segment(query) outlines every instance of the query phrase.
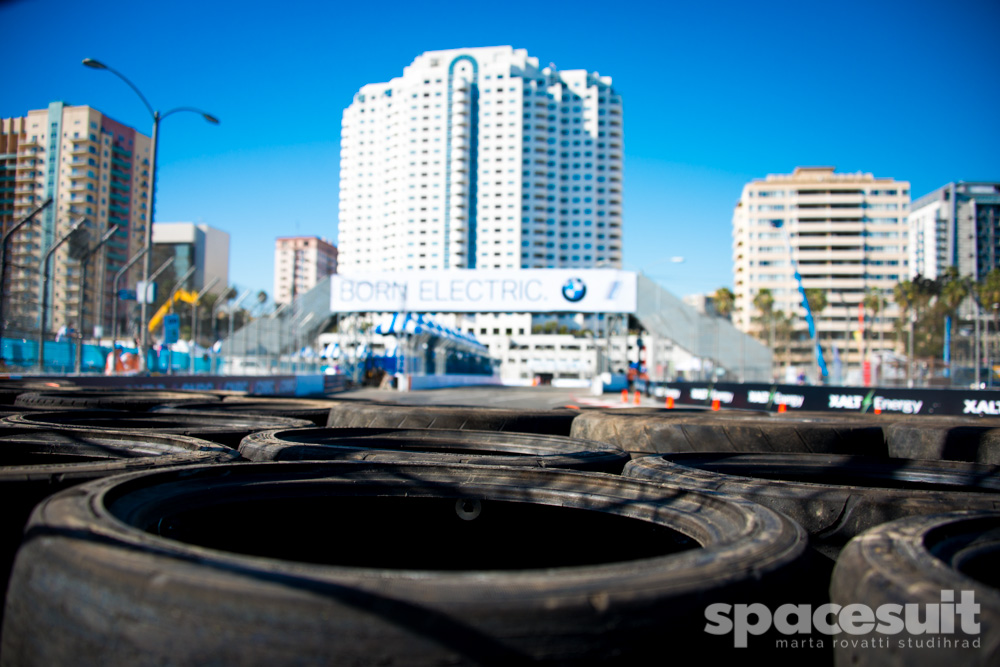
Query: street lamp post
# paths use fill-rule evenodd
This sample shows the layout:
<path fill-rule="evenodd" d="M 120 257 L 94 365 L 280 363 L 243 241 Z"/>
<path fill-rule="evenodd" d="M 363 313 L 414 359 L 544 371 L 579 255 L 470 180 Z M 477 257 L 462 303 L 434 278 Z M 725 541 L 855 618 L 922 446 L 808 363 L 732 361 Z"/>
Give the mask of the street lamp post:
<path fill-rule="evenodd" d="M 219 281 L 220 277 L 216 275 L 202 290 L 198 292 L 192 305 L 192 315 L 191 336 L 192 344 L 189 351 L 190 373 L 195 375 L 195 360 L 194 351 L 197 344 L 198 324 L 198 306 L 201 298 L 211 290 Z"/>
<path fill-rule="evenodd" d="M 81 217 L 74 222 L 68 231 L 51 246 L 44 256 L 42 264 L 42 290 L 39 314 L 38 347 L 38 364 L 39 372 L 44 372 L 44 338 L 46 318 L 46 311 L 48 307 L 48 289 L 50 278 L 50 262 L 52 254 L 78 230 L 86 222 L 86 218 Z"/>
<path fill-rule="evenodd" d="M 224 306 L 236 296 L 236 292 L 235 288 L 230 286 L 225 288 L 213 304 L 212 309 L 212 315 L 213 329 L 212 334 L 215 341 L 219 341 L 218 320 L 218 311 L 220 307 Z"/>
<path fill-rule="evenodd" d="M 212 307 L 212 313 L 211 313 L 213 328 L 213 352 L 212 373 L 217 372 L 219 351 L 221 347 L 218 328 L 218 310 L 229 302 L 236 296 L 236 292 L 235 288 L 230 286 L 225 289 L 216 300 Z"/>
<path fill-rule="evenodd" d="M 220 120 L 204 111 L 193 107 L 178 107 L 163 113 L 154 109 L 147 99 L 131 81 L 118 71 L 94 59 L 87 58 L 82 61 L 83 65 L 94 69 L 107 70 L 125 82 L 139 97 L 152 117 L 153 123 L 151 142 L 149 200 L 149 218 L 145 227 L 144 247 L 146 251 L 143 264 L 143 282 L 146 287 L 140 301 L 140 362 L 142 371 L 147 371 L 148 329 L 148 288 L 152 259 L 152 234 L 155 211 L 156 181 L 159 123 L 168 116 L 174 113 L 185 111 L 197 113 L 210 123 L 218 125 Z"/>
<path fill-rule="evenodd" d="M 252 293 L 252 289 L 246 289 L 238 298 L 235 302 L 231 304 L 228 310 L 229 318 L 228 326 L 229 332 L 227 339 L 229 346 L 230 359 L 229 362 L 229 373 L 232 374 L 235 360 L 234 327 L 233 315 L 235 310 L 240 307 L 244 300 Z M 244 362 L 246 355 L 246 336 L 244 333 Z M 242 327 L 246 326 L 245 318 L 243 318 Z"/>
<path fill-rule="evenodd" d="M 276 337 L 277 363 L 277 373 L 280 374 L 281 370 L 281 360 L 283 328 L 282 326 L 283 322 L 282 312 L 291 304 L 285 301 L 268 316 L 272 320 L 277 319 L 277 333 Z M 270 347 L 268 350 L 268 369 L 270 370 L 271 366 L 270 351 Z M 273 332 L 274 327 L 271 327 Z"/>
<path fill-rule="evenodd" d="M 111 225 L 105 232 L 94 247 L 90 248 L 80 260 L 81 270 L 77 320 L 78 332 L 76 348 L 75 371 L 78 374 L 82 372 L 82 363 L 84 328 L 84 307 L 88 268 L 91 256 L 101 248 L 120 228 L 116 225 Z"/>
<path fill-rule="evenodd" d="M 176 295 L 182 288 L 189 278 L 195 274 L 196 266 L 191 266 L 179 280 L 175 284 L 169 295 L 165 305 L 168 309 L 168 313 L 172 313 Z M 173 362 L 172 353 L 173 343 L 166 343 L 164 344 L 168 345 L 168 356 L 167 375 L 173 375 Z M 166 329 L 164 324 L 164 338 L 165 340 Z"/>
<path fill-rule="evenodd" d="M 159 275 L 174 264 L 175 257 L 170 257 L 157 269 L 152 273 L 147 282 L 154 282 Z M 143 331 L 139 333 L 148 335 L 148 324 L 143 327 Z M 148 368 L 148 359 L 141 362 L 143 368 Z M 148 348 L 144 348 L 144 352 L 148 357 Z"/>
<path fill-rule="evenodd" d="M 123 276 L 142 256 L 146 254 L 147 249 L 143 248 L 138 253 L 128 260 L 124 266 L 116 273 L 113 280 L 112 321 L 112 349 L 114 349 L 116 344 L 118 333 L 118 306 L 119 296 L 118 287 Z"/>
<path fill-rule="evenodd" d="M 3 288 L 5 285 L 7 245 L 10 239 L 19 229 L 33 220 L 34 216 L 41 212 L 53 203 L 53 198 L 49 197 L 48 199 L 13 225 L 5 232 L 0 240 L 0 339 L 2 339 L 3 332 L 6 327 L 3 318 L 3 311 L 4 297 Z M 2 344 L 0 344 L 0 365 L 3 365 L 2 348 Z"/>
<path fill-rule="evenodd" d="M 315 315 L 316 314 L 309 311 L 296 326 L 297 330 L 293 330 L 293 337 L 298 340 L 299 349 L 298 350 L 301 357 L 301 352 L 305 345 L 308 335 L 306 326 Z"/>

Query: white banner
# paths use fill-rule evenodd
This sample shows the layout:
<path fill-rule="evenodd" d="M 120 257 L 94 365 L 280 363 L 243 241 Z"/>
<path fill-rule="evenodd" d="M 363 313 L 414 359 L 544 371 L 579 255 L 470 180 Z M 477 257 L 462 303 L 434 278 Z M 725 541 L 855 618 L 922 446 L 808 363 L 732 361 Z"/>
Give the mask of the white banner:
<path fill-rule="evenodd" d="M 523 269 L 519 270 L 433 270 L 335 275 L 331 279 L 331 312 L 347 313 L 356 312 L 467 312 L 472 313 L 495 312 L 514 312 L 635 313 L 637 297 L 636 273 L 611 269 Z"/>

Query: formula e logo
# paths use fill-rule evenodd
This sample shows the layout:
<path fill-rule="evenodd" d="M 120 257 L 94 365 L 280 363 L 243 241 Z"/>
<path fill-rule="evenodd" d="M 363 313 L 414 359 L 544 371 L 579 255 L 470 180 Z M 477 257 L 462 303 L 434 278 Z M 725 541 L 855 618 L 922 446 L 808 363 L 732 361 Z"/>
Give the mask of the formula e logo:
<path fill-rule="evenodd" d="M 582 280 L 578 278 L 571 278 L 562 286 L 562 294 L 566 300 L 574 303 L 583 299 L 586 294 L 586 286 Z"/>

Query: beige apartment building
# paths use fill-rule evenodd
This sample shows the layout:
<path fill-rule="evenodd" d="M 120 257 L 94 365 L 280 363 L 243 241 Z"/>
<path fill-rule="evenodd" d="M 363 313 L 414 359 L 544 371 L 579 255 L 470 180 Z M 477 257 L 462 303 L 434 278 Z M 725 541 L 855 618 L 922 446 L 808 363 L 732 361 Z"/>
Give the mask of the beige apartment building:
<path fill-rule="evenodd" d="M 795 273 L 796 265 L 804 289 L 822 289 L 828 305 L 814 314 L 817 335 L 832 382 L 861 379 L 863 358 L 873 363 L 873 378 L 885 360 L 884 353 L 896 349 L 894 324 L 900 312 L 892 301 L 893 286 L 909 277 L 907 223 L 910 194 L 909 182 L 876 177 L 869 173 L 836 173 L 833 167 L 797 167 L 792 174 L 769 175 L 746 184 L 733 214 L 733 252 L 735 307 L 734 321 L 742 331 L 754 333 L 774 349 L 776 376 L 784 381 L 803 373 L 812 381 L 818 380 L 819 373 Z M 862 336 L 861 305 L 866 294 L 882 295 L 883 301 L 879 316 L 868 310 Z M 766 288 L 773 295 L 775 316 L 768 320 L 755 305 L 755 297 Z"/>
<path fill-rule="evenodd" d="M 65 243 L 52 255 L 45 331 L 54 332 L 64 326 L 79 329 L 77 318 L 79 299 L 86 290 L 84 332 L 92 335 L 94 324 L 110 330 L 112 284 L 115 273 L 142 248 L 148 214 L 150 138 L 88 106 L 73 106 L 54 101 L 46 109 L 30 110 L 25 117 L 0 119 L 0 224 L 5 234 L 17 221 L 51 197 L 54 203 L 11 237 L 7 251 L 3 320 L 7 336 L 38 330 L 43 257 L 81 216 L 88 234 L 80 240 L 82 249 L 91 248 L 114 225 L 117 229 L 106 244 L 90 258 L 86 285 L 81 285 L 80 262 L 70 258 L 71 244 Z"/>
<path fill-rule="evenodd" d="M 276 239 L 275 248 L 274 281 L 274 292 L 273 296 L 275 303 L 290 303 L 298 296 L 312 289 L 322 278 L 337 273 L 338 261 L 338 248 L 320 237 L 298 237 L 281 237 Z"/>

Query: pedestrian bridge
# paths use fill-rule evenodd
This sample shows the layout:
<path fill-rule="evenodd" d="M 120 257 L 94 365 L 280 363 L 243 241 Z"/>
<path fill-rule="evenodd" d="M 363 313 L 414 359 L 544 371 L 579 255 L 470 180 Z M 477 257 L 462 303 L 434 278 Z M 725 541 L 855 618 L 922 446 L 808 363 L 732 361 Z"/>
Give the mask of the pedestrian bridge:
<path fill-rule="evenodd" d="M 705 362 L 709 361 L 712 368 L 725 369 L 727 377 L 749 382 L 771 382 L 773 357 L 770 349 L 752 337 L 736 329 L 729 320 L 710 314 L 703 314 L 641 273 L 637 277 L 637 305 L 635 317 L 646 331 L 654 336 L 669 339 L 673 344 Z M 308 292 L 299 296 L 293 304 L 279 308 L 274 314 L 263 316 L 251 322 L 222 343 L 223 356 L 273 358 L 296 353 L 313 341 L 332 324 L 336 315 L 330 311 L 330 280 L 328 276 Z"/>

